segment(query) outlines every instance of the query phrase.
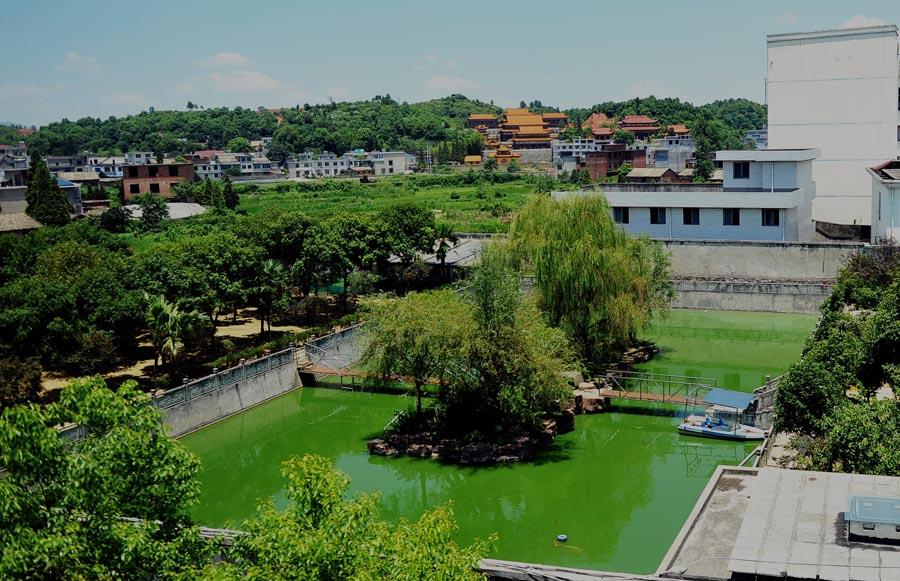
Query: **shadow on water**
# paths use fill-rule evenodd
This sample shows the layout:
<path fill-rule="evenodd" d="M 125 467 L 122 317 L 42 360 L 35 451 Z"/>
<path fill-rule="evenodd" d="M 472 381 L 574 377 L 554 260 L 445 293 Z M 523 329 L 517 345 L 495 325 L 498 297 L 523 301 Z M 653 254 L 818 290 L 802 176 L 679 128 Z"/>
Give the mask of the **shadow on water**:
<path fill-rule="evenodd" d="M 635 415 L 663 417 L 681 418 L 694 412 L 696 408 L 692 406 L 688 407 L 686 412 L 683 405 L 633 402 L 626 404 L 620 402 L 612 405 L 609 413 L 615 413 Z"/>

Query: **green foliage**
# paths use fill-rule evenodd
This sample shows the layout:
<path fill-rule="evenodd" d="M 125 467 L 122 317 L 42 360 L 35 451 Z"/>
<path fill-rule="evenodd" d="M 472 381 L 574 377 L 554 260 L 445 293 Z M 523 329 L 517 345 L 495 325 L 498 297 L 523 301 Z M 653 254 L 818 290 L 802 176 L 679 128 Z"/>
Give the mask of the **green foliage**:
<path fill-rule="evenodd" d="M 739 135 L 729 129 L 721 120 L 713 118 L 709 112 L 701 110 L 694 120 L 688 124 L 694 144 L 696 163 L 694 175 L 694 182 L 708 182 L 716 168 L 713 163 L 715 152 L 721 150 L 742 148 L 742 142 Z"/>
<path fill-rule="evenodd" d="M 51 175 L 45 162 L 39 154 L 33 154 L 31 160 L 31 167 L 29 171 L 29 179 L 26 194 L 27 205 L 26 210 L 27 214 L 45 226 L 57 226 L 67 224 L 70 220 L 71 209 L 67 196 L 58 185 L 56 179 Z"/>
<path fill-rule="evenodd" d="M 894 400 L 885 400 L 844 405 L 839 407 L 825 419 L 824 436 L 812 457 L 812 468 L 819 470 L 895 476 L 900 475 L 900 403 Z"/>
<path fill-rule="evenodd" d="M 632 165 L 628 162 L 625 162 L 616 170 L 615 175 L 618 177 L 619 181 L 625 181 L 628 175 L 633 169 Z"/>
<path fill-rule="evenodd" d="M 198 486 L 194 478 L 200 465 L 179 443 L 165 436 L 158 412 L 149 404 L 148 397 L 135 389 L 133 381 L 124 383 L 116 393 L 106 388 L 101 379 L 74 382 L 62 391 L 59 403 L 43 406 L 17 406 L 5 410 L 0 418 L 0 464 L 6 469 L 0 485 L 0 578 L 120 578 L 151 579 L 189 572 L 210 558 L 209 549 L 189 522 L 189 510 L 198 497 Z M 67 422 L 77 423 L 87 431 L 86 439 L 68 443 L 56 427 Z M 125 522 L 125 518 L 143 519 L 139 523 Z"/>
<path fill-rule="evenodd" d="M 148 232 L 158 230 L 169 217 L 168 207 L 165 201 L 161 196 L 151 193 L 147 193 L 133 197 L 133 202 L 137 204 L 141 212 L 141 216 L 139 221 L 140 227 L 143 231 Z"/>
<path fill-rule="evenodd" d="M 488 157 L 483 164 L 483 170 L 486 172 L 492 172 L 497 171 L 498 167 L 498 162 L 495 157 Z"/>
<path fill-rule="evenodd" d="M 278 579 L 297 578 L 314 580 L 349 579 L 395 579 L 402 580 L 435 579 L 482 579 L 476 568 L 479 560 L 487 553 L 493 538 L 487 542 L 479 540 L 467 547 L 459 547 L 453 539 L 456 528 L 450 507 L 446 505 L 426 513 L 416 522 L 402 521 L 392 526 L 378 519 L 377 494 L 359 495 L 346 499 L 350 479 L 322 457 L 308 455 L 301 458 L 292 458 L 284 463 L 282 472 L 287 482 L 287 507 L 278 511 L 273 500 L 262 504 L 257 516 L 244 523 L 248 535 L 239 537 L 225 564 L 208 568 L 205 573 L 224 578 Z"/>
<path fill-rule="evenodd" d="M 249 153 L 252 149 L 250 142 L 246 137 L 241 136 L 230 139 L 226 145 L 226 150 L 236 153 Z"/>
<path fill-rule="evenodd" d="M 556 201 L 547 197 L 536 197 L 518 213 L 510 234 L 516 258 L 527 272 L 533 272 L 541 309 L 546 312 L 551 325 L 563 329 L 572 339 L 586 365 L 597 370 L 615 358 L 636 340 L 637 333 L 647 325 L 655 312 L 665 310 L 673 295 L 669 270 L 669 257 L 662 246 L 647 239 L 631 237 L 613 222 L 609 207 L 600 195 Z"/>
<path fill-rule="evenodd" d="M 781 380 L 775 405 L 776 427 L 779 431 L 790 431 L 815 434 L 820 433 L 825 429 L 824 421 L 833 410 L 844 402 L 844 389 L 822 364 L 812 360 L 802 359 L 791 367 Z"/>
<path fill-rule="evenodd" d="M 7 357 L 0 357 L 0 410 L 23 402 L 34 401 L 39 394 L 42 386 L 41 377 L 42 368 L 36 359 L 28 359 L 24 360 Z"/>
<path fill-rule="evenodd" d="M 411 293 L 401 298 L 376 308 L 369 316 L 367 348 L 363 356 L 363 366 L 379 376 L 386 381 L 399 376 L 408 377 L 415 389 L 417 413 L 421 414 L 424 387 L 429 380 L 435 379 L 443 383 L 447 382 L 464 362 L 466 346 L 473 331 L 473 323 L 469 307 L 450 289 L 419 293 Z"/>
<path fill-rule="evenodd" d="M 435 221 L 433 213 L 412 202 L 393 204 L 377 215 L 386 225 L 391 248 L 404 264 L 410 264 L 415 257 L 417 252 L 428 253 L 433 251 Z"/>
<path fill-rule="evenodd" d="M 636 139 L 635 135 L 631 132 L 627 130 L 617 129 L 614 133 L 612 138 L 615 143 L 620 144 L 632 145 Z"/>
<path fill-rule="evenodd" d="M 239 196 L 236 191 L 232 182 L 226 175 L 223 181 L 223 189 L 222 193 L 224 206 L 230 210 L 235 210 L 240 202 Z"/>
<path fill-rule="evenodd" d="M 515 174 L 521 171 L 521 167 L 519 163 L 516 159 L 511 159 L 507 164 L 507 172 Z"/>
<path fill-rule="evenodd" d="M 131 218 L 131 213 L 121 207 L 116 207 L 105 210 L 98 218 L 98 226 L 103 229 L 111 233 L 123 233 L 127 231 Z"/>
<path fill-rule="evenodd" d="M 162 296 L 153 296 L 145 295 L 145 301 L 147 305 L 145 320 L 148 331 L 148 338 L 154 350 L 154 369 L 156 371 L 160 358 L 163 366 L 177 359 L 188 345 L 188 340 L 196 335 L 198 331 L 208 326 L 208 322 L 196 311 L 187 312 L 182 310 L 175 304 L 169 302 Z"/>

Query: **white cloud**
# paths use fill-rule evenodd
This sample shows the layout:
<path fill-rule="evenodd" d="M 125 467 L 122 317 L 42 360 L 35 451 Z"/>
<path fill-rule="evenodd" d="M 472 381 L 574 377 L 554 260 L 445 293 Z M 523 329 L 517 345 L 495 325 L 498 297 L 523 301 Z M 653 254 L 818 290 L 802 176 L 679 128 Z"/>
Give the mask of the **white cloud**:
<path fill-rule="evenodd" d="M 205 59 L 195 61 L 195 64 L 208 67 L 237 67 L 249 65 L 253 62 L 244 55 L 237 52 L 227 51 L 221 51 Z"/>
<path fill-rule="evenodd" d="M 3 96 L 17 98 L 44 96 L 63 91 L 64 87 L 62 84 L 48 85 L 13 84 L 0 85 L 0 92 Z"/>
<path fill-rule="evenodd" d="M 100 67 L 95 57 L 86 57 L 74 51 L 68 51 L 65 58 L 64 62 L 58 66 L 58 70 L 71 71 L 85 71 L 92 75 L 96 76 L 100 74 Z"/>
<path fill-rule="evenodd" d="M 878 18 L 872 17 L 867 17 L 859 14 L 850 18 L 841 24 L 839 28 L 858 28 L 878 26 L 887 24 L 887 22 Z"/>
<path fill-rule="evenodd" d="M 432 63 L 437 62 L 437 56 L 433 54 L 427 54 L 423 56 L 425 60 Z"/>
<path fill-rule="evenodd" d="M 453 69 L 456 67 L 456 63 L 453 61 L 448 61 L 445 63 L 445 67 L 448 69 Z"/>
<path fill-rule="evenodd" d="M 116 92 L 101 98 L 102 102 L 107 104 L 114 105 L 139 107 L 149 103 L 149 101 L 143 94 L 135 92 Z"/>
<path fill-rule="evenodd" d="M 425 92 L 432 95 L 437 94 L 443 95 L 443 94 L 467 91 L 477 88 L 477 84 L 460 76 L 448 76 L 443 74 L 439 74 L 425 80 L 424 85 Z"/>
<path fill-rule="evenodd" d="M 799 20 L 798 14 L 791 12 L 780 14 L 775 17 L 777 22 L 784 24 L 796 24 Z"/>
<path fill-rule="evenodd" d="M 271 91 L 281 87 L 281 83 L 277 80 L 257 71 L 243 70 L 228 72 L 215 72 L 208 75 L 216 90 L 228 92 L 252 92 Z"/>

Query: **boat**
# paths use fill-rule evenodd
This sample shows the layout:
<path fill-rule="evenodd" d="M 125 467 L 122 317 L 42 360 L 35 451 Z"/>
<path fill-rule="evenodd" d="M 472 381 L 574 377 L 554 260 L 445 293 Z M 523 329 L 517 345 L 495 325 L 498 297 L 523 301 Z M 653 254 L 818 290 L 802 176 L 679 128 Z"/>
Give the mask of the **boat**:
<path fill-rule="evenodd" d="M 753 394 L 732 391 L 719 388 L 712 388 L 704 397 L 705 415 L 687 415 L 678 427 L 679 432 L 687 435 L 744 441 L 763 440 L 766 436 L 766 431 L 758 427 L 742 424 L 741 420 L 747 416 L 746 411 L 755 405 Z"/>
<path fill-rule="evenodd" d="M 763 440 L 765 436 L 765 430 L 751 426 L 745 426 L 739 423 L 731 425 L 719 418 L 714 419 L 706 416 L 689 415 L 678 427 L 679 432 L 689 435 L 734 440 Z"/>

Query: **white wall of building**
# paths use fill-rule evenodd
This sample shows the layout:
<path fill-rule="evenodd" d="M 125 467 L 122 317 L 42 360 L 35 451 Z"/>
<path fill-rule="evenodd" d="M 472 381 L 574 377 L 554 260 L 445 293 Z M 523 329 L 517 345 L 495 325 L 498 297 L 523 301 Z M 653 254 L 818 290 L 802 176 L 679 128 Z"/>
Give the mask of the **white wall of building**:
<path fill-rule="evenodd" d="M 895 25 L 877 27 L 769 36 L 767 88 L 768 106 L 768 144 L 770 148 L 820 148 L 821 156 L 813 163 L 813 179 L 816 184 L 816 197 L 813 201 L 812 217 L 818 221 L 850 225 L 871 225 L 871 180 L 865 169 L 898 156 L 898 33 Z"/>

